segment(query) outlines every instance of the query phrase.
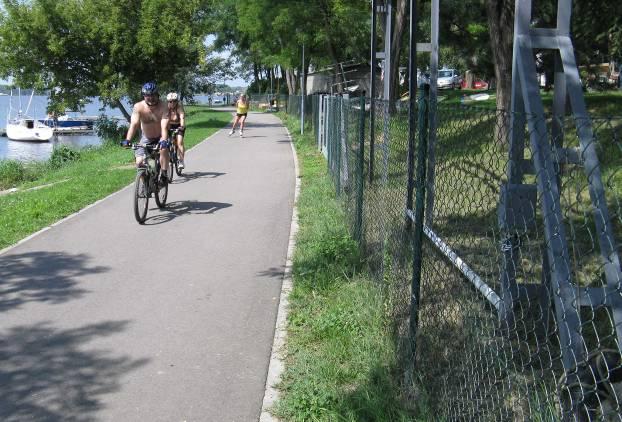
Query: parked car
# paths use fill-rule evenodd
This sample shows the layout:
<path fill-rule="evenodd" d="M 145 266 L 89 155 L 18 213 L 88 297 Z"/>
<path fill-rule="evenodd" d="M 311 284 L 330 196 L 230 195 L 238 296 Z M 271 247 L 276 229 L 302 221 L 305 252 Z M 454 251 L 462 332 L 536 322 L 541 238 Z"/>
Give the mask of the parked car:
<path fill-rule="evenodd" d="M 489 86 L 487 82 L 481 79 L 475 79 L 473 83 L 473 89 L 476 89 L 487 90 Z"/>
<path fill-rule="evenodd" d="M 489 83 L 479 78 L 477 78 L 473 80 L 473 82 L 472 89 L 479 90 L 485 90 L 489 89 Z M 467 84 L 466 80 L 463 80 L 461 84 L 461 85 L 463 89 L 467 88 Z"/>
<path fill-rule="evenodd" d="M 440 89 L 460 89 L 462 82 L 462 78 L 456 69 L 451 69 L 443 68 L 438 71 L 437 88 Z"/>
<path fill-rule="evenodd" d="M 430 82 L 430 73 L 428 72 L 423 72 L 418 69 L 417 70 L 417 85 L 419 86 L 423 84 L 429 84 Z"/>

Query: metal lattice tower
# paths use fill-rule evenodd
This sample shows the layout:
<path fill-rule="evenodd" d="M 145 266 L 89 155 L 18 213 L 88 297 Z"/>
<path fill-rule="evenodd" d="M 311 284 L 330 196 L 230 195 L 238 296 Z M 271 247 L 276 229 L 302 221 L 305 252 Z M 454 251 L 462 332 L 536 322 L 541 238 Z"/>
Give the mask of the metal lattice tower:
<path fill-rule="evenodd" d="M 578 368 L 585 362 L 588 352 L 581 330 L 581 306 L 606 306 L 610 309 L 616 332 L 618 350 L 622 344 L 622 297 L 618 289 L 622 279 L 619 257 L 615 248 L 612 224 L 606 201 L 591 121 L 587 112 L 570 34 L 571 0 L 558 0 L 556 28 L 534 28 L 530 26 L 532 19 L 532 0 L 516 0 L 512 84 L 512 116 L 507 174 L 508 182 L 502 189 L 499 213 L 499 225 L 506 238 L 503 244 L 504 266 L 500 280 L 502 305 L 500 315 L 502 323 L 509 328 L 514 324 L 514 308 L 521 299 L 537 300 L 544 309 L 552 304 L 558 328 L 562 362 L 566 376 L 566 383 L 576 383 L 580 374 Z M 579 287 L 573 277 L 569 251 L 560 201 L 561 188 L 560 184 L 561 170 L 565 164 L 582 165 L 587 179 L 598 246 L 606 281 L 602 287 Z M 516 271 L 520 266 L 520 234 L 537 228 L 536 211 L 539 194 L 544 230 L 543 274 L 540 284 L 518 284 Z M 550 137 L 538 82 L 534 53 L 536 49 L 552 50 L 555 55 L 555 70 L 553 114 Z M 561 122 L 567 108 L 572 112 L 580 148 L 565 148 Z M 525 131 L 528 127 L 531 158 L 526 156 Z M 527 184 L 525 175 L 535 175 L 535 184 Z"/>

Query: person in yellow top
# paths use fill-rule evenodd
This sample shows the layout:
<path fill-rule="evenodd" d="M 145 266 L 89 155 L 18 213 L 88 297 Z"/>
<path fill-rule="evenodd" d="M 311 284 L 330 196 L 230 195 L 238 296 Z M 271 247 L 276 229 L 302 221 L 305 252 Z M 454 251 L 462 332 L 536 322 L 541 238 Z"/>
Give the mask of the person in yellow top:
<path fill-rule="evenodd" d="M 229 132 L 229 136 L 233 135 L 235 132 L 236 123 L 237 125 L 239 121 L 240 137 L 243 137 L 244 125 L 247 116 L 249 105 L 249 100 L 247 94 L 242 94 L 236 103 L 237 108 L 236 113 L 236 117 L 235 117 L 231 131 Z"/>

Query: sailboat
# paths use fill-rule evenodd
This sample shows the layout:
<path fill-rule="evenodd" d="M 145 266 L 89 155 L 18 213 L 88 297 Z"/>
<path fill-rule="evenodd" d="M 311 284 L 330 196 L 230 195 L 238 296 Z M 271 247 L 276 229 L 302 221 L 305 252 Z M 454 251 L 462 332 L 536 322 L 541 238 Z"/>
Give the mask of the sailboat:
<path fill-rule="evenodd" d="M 20 100 L 20 109 L 15 117 L 11 117 L 12 111 L 12 101 L 9 102 L 9 112 L 7 115 L 6 134 L 9 139 L 17 141 L 26 141 L 45 142 L 52 138 L 53 134 L 53 129 L 36 119 L 28 116 L 28 112 L 31 104 L 34 93 L 34 89 L 32 92 L 25 113 L 22 113 L 21 106 L 21 89 L 19 90 Z M 12 90 L 11 92 L 11 100 L 12 98 Z"/>

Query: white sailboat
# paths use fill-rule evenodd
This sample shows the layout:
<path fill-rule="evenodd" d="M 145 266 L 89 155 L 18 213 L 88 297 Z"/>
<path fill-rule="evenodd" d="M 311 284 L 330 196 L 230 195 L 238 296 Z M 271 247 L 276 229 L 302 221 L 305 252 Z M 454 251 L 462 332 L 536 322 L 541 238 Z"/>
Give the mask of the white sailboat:
<path fill-rule="evenodd" d="M 20 99 L 20 108 L 18 111 L 17 116 L 12 117 L 12 101 L 9 102 L 9 112 L 7 115 L 6 134 L 9 139 L 17 141 L 26 141 L 45 142 L 52 138 L 53 134 L 53 129 L 36 119 L 28 116 L 28 112 L 31 104 L 34 93 L 34 89 L 32 92 L 25 113 L 22 113 L 21 106 L 21 90 L 19 91 Z M 11 92 L 11 100 L 12 98 L 12 90 Z"/>

